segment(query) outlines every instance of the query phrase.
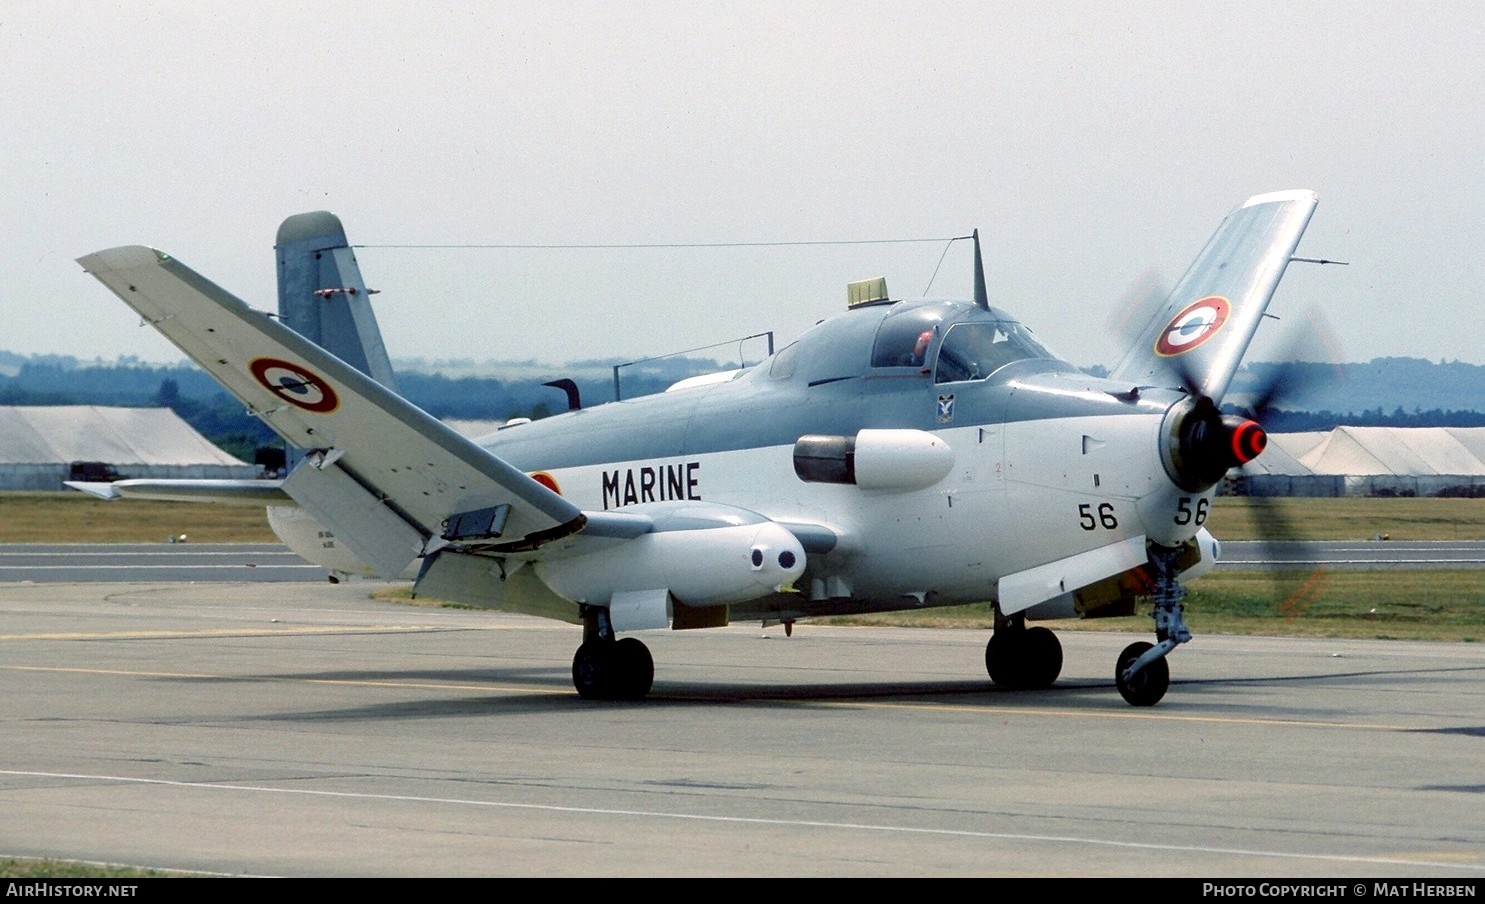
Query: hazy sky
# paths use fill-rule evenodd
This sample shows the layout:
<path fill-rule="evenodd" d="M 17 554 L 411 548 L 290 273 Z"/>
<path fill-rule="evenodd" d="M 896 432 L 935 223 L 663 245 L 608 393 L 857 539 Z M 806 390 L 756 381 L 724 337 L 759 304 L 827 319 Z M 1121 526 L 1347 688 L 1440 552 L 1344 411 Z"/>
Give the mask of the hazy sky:
<path fill-rule="evenodd" d="M 1254 355 L 1278 348 L 1282 329 L 1309 330 L 1304 311 L 1318 310 L 1335 351 L 1313 345 L 1303 356 L 1360 360 L 1388 354 L 1485 362 L 1485 5 L 1477 2 L 1088 3 L 1080 2 L 392 3 L 0 2 L 0 211 L 4 225 L 1 350 L 174 361 L 182 357 L 73 262 L 101 247 L 139 243 L 160 247 L 259 308 L 275 307 L 273 235 L 284 216 L 322 208 L 340 215 L 354 244 L 682 243 L 941 238 L 982 230 L 992 303 L 1012 311 L 1052 347 L 1080 365 L 1118 358 L 1118 304 L 1151 269 L 1173 283 L 1226 213 L 1252 193 L 1311 188 L 1321 201 L 1299 253 L 1351 261 L 1347 268 L 1292 264 Z M 844 306 L 847 281 L 884 274 L 895 298 L 970 294 L 970 246 L 955 244 L 930 288 L 943 243 L 830 247 L 623 250 L 412 250 L 371 246 L 358 252 L 393 357 L 638 357 L 775 329 L 781 344 Z"/>

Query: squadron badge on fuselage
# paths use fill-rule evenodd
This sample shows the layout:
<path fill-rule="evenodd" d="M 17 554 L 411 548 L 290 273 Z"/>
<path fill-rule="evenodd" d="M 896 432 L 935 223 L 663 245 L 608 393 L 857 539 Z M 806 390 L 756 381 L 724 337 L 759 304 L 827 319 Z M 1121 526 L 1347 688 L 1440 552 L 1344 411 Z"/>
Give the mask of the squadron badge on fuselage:
<path fill-rule="evenodd" d="M 953 419 L 954 413 L 955 395 L 952 393 L 939 394 L 937 398 L 937 423 L 950 423 Z"/>

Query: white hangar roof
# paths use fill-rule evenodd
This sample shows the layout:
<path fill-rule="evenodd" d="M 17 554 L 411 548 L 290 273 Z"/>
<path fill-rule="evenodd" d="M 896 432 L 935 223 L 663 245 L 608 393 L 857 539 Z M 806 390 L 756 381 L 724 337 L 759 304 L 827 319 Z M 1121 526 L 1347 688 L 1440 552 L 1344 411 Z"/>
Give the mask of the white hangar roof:
<path fill-rule="evenodd" d="M 85 461 L 124 465 L 247 465 L 209 442 L 172 411 L 165 408 L 123 408 L 92 406 L 0 406 L 0 464 L 35 464 Z"/>
<path fill-rule="evenodd" d="M 1341 426 L 1330 431 L 1270 435 L 1269 449 L 1243 469 L 1248 474 L 1375 476 L 1485 476 L 1485 428 L 1410 428 Z"/>

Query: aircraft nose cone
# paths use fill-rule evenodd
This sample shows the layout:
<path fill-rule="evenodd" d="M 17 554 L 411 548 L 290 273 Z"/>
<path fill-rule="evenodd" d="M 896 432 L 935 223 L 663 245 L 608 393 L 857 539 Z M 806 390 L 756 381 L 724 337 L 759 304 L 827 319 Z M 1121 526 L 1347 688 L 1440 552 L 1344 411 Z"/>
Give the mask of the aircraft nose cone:
<path fill-rule="evenodd" d="M 1191 402 L 1179 403 L 1171 409 L 1175 417 L 1172 433 L 1170 473 L 1178 485 L 1187 490 L 1200 491 L 1218 482 L 1229 469 L 1246 464 L 1259 456 L 1267 446 L 1267 434 L 1255 419 L 1231 415 L 1223 415 L 1210 398 L 1202 397 Z"/>
<path fill-rule="evenodd" d="M 1235 462 L 1240 465 L 1250 462 L 1263 452 L 1267 444 L 1267 434 L 1255 420 L 1245 420 L 1232 429 L 1230 436 L 1231 449 Z"/>

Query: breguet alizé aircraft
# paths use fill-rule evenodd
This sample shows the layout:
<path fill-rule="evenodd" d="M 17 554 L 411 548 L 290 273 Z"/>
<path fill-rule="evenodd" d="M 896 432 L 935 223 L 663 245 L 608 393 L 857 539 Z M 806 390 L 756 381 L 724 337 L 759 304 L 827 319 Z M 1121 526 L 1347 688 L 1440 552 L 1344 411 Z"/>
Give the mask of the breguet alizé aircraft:
<path fill-rule="evenodd" d="M 279 232 L 280 317 L 257 311 L 164 253 L 138 245 L 81 257 L 81 265 L 212 375 L 301 453 L 286 479 L 269 483 L 126 481 L 106 489 L 108 495 L 267 500 L 274 529 L 298 553 L 337 572 L 414 577 L 416 594 L 582 624 L 571 674 L 583 698 L 640 699 L 652 689 L 652 654 L 630 631 L 716 627 L 737 619 L 787 624 L 807 617 L 994 601 L 996 621 L 984 657 L 991 681 L 1006 688 L 1046 688 L 1062 670 L 1061 645 L 1037 619 L 1131 614 L 1139 597 L 1151 602 L 1156 638 L 1124 648 L 1114 667 L 1117 689 L 1134 706 L 1158 703 L 1169 687 L 1168 653 L 1192 636 L 1182 618 L 1183 581 L 1211 569 L 1219 547 L 1203 526 L 1223 474 L 1262 452 L 1266 437 L 1258 421 L 1219 408 L 1317 203 L 1311 191 L 1289 191 L 1253 196 L 1228 216 L 1110 376 L 1095 378 L 1058 358 L 1008 313 L 989 307 L 980 266 L 973 300 L 890 301 L 877 280 L 852 285 L 848 307 L 756 366 L 674 387 L 671 391 L 507 426 L 476 441 L 462 436 L 399 396 L 356 262 L 338 220 L 324 212 L 290 217 Z"/>

